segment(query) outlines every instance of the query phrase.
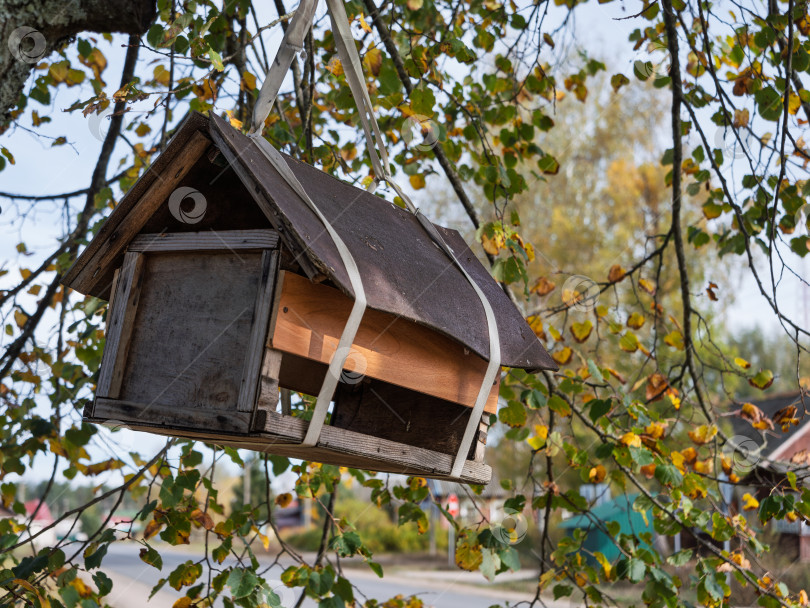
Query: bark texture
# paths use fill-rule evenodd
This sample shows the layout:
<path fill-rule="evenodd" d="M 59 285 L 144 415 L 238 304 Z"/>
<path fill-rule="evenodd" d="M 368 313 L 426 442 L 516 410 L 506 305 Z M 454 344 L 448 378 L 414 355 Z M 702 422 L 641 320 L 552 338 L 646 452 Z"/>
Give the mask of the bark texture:
<path fill-rule="evenodd" d="M 71 37 L 83 31 L 144 34 L 155 15 L 155 0 L 0 0 L 0 124 L 6 122 L 17 103 L 26 81 L 34 66 Z"/>

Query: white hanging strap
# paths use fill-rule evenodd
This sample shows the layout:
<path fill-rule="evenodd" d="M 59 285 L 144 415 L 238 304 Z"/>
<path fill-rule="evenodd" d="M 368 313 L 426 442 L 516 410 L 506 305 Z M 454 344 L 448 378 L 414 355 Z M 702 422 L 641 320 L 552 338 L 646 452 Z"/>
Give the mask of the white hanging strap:
<path fill-rule="evenodd" d="M 312 25 L 318 0 L 301 0 L 291 20 L 275 58 L 266 76 L 254 108 L 251 125 L 250 133 L 260 132 L 272 108 L 282 83 L 288 72 L 296 54 L 304 49 L 304 39 Z"/>
<path fill-rule="evenodd" d="M 281 176 L 316 215 L 322 223 L 335 244 L 346 269 L 355 296 L 355 300 L 350 315 L 342 333 L 336 350 L 331 359 L 326 376 L 320 390 L 304 441 L 300 445 L 310 447 L 317 444 L 326 416 L 328 408 L 347 359 L 366 308 L 366 297 L 360 274 L 353 257 L 343 241 L 327 219 L 323 215 L 308 195 L 281 155 L 267 140 L 257 135 L 253 140 L 264 155 Z"/>
<path fill-rule="evenodd" d="M 317 0 L 302 0 L 262 87 L 255 107 L 249 135 L 281 176 L 318 217 L 335 243 L 348 274 L 355 296 L 355 302 L 318 396 L 312 418 L 302 446 L 314 446 L 317 442 L 336 386 L 360 324 L 366 305 L 365 291 L 354 259 L 340 237 L 310 198 L 278 151 L 261 136 L 262 128 L 296 52 L 303 47 L 303 40 L 312 24 Z M 451 471 L 451 477 L 460 477 L 492 387 L 499 372 L 501 358 L 499 334 L 494 313 L 486 296 L 459 261 L 436 228 L 418 209 L 392 178 L 388 156 L 367 89 L 360 61 L 342 0 L 327 0 L 337 51 L 358 110 L 369 154 L 375 174 L 375 181 L 369 189 L 373 192 L 377 181 L 383 180 L 389 183 L 430 236 L 462 272 L 475 291 L 482 304 L 486 315 L 490 345 L 489 362 Z"/>
<path fill-rule="evenodd" d="M 374 113 L 363 74 L 361 63 L 351 32 L 343 0 L 327 0 L 336 45 L 346 79 L 357 105 L 369 155 L 377 178 L 389 183 L 430 236 L 456 265 L 474 289 L 485 310 L 490 342 L 490 359 L 451 471 L 451 477 L 460 477 L 492 387 L 499 372 L 501 359 L 499 334 L 494 313 L 488 299 L 457 258 L 436 228 L 417 208 L 392 178 L 386 147 Z"/>
<path fill-rule="evenodd" d="M 332 399 L 345 363 L 349 355 L 366 307 L 366 297 L 361 277 L 354 258 L 336 231 L 314 203 L 280 154 L 261 134 L 264 123 L 272 108 L 281 85 L 297 52 L 303 49 L 303 41 L 312 24 L 318 0 L 301 0 L 272 65 L 261 88 L 254 110 L 249 136 L 280 175 L 319 219 L 334 242 L 349 277 L 350 283 L 355 294 L 355 300 L 350 314 L 330 363 L 316 401 L 315 407 L 302 446 L 311 447 L 317 444 Z"/>

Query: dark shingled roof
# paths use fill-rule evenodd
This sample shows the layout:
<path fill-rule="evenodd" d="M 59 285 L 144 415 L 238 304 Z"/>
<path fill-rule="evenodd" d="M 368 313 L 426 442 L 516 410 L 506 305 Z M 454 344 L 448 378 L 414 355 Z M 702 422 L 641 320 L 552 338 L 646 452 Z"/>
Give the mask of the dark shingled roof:
<path fill-rule="evenodd" d="M 355 258 L 362 277 L 369 307 L 422 324 L 454 339 L 484 358 L 489 359 L 489 342 L 485 315 L 479 299 L 463 274 L 431 240 L 413 215 L 379 197 L 345 183 L 311 166 L 286 156 L 286 161 L 311 198 L 340 235 Z M 66 277 L 65 282 L 69 284 L 89 258 L 98 240 L 109 238 L 160 172 L 171 166 L 172 160 L 194 131 L 206 132 L 277 230 L 286 246 L 306 258 L 313 267 L 347 295 L 354 296 L 348 277 L 334 244 L 315 215 L 292 190 L 252 142 L 219 117 L 207 118 L 195 112 L 187 118 L 167 148 L 121 202 Z M 460 261 L 487 297 L 496 315 L 499 330 L 503 365 L 526 369 L 558 369 L 555 364 L 513 303 L 468 247 L 458 231 L 437 227 Z"/>

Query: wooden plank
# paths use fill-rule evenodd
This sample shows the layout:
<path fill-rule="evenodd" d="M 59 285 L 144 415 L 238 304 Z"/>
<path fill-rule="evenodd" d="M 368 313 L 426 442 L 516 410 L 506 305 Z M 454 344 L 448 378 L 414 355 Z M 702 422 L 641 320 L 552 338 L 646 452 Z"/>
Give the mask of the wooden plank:
<path fill-rule="evenodd" d="M 377 380 L 366 377 L 362 381 L 353 384 L 339 383 L 335 396 L 335 405 L 330 424 L 335 427 L 452 455 L 457 454 L 472 411 L 468 407 Z M 477 444 L 477 436 L 469 451 L 468 458 L 474 460 Z"/>
<path fill-rule="evenodd" d="M 426 449 L 407 445 L 331 426 L 324 426 L 317 446 L 313 448 L 294 447 L 296 451 L 292 452 L 280 446 L 270 445 L 270 441 L 298 443 L 303 440 L 308 423 L 301 419 L 272 412 L 259 411 L 255 417 L 252 430 L 268 440 L 268 451 L 285 455 L 296 453 L 298 458 L 340 464 L 342 460 L 353 457 L 368 459 L 374 464 L 366 468 L 399 472 L 406 469 L 428 477 L 449 475 L 455 457 Z M 469 483 L 487 484 L 491 477 L 491 468 L 484 463 L 467 460 L 459 480 Z"/>
<path fill-rule="evenodd" d="M 204 441 L 218 445 L 223 445 L 323 463 L 402 475 L 412 475 L 465 483 L 488 484 L 492 476 L 492 469 L 486 465 L 481 465 L 468 461 L 460 479 L 419 464 L 415 465 L 392 462 L 387 459 L 380 459 L 377 454 L 350 454 L 320 447 L 312 448 L 304 448 L 291 442 L 292 440 L 260 433 L 245 434 L 239 431 L 231 431 L 226 428 L 229 424 L 225 414 L 217 414 L 217 419 L 208 419 L 208 427 L 226 425 L 215 431 L 199 430 L 199 421 L 189 418 L 189 428 L 182 428 L 158 425 L 149 420 L 149 415 L 133 420 L 120 420 L 122 413 L 135 406 L 124 404 L 120 401 L 111 401 L 109 407 L 103 409 L 105 414 L 118 416 L 118 418 L 100 417 L 85 417 L 83 421 L 98 424 L 114 424 L 119 421 L 130 430 L 165 436 Z M 297 418 L 289 418 L 305 425 L 306 423 Z M 184 413 L 193 414 L 189 410 L 184 410 Z"/>
<path fill-rule="evenodd" d="M 371 309 L 367 309 L 353 346 L 353 351 L 346 363 L 346 369 L 469 407 L 474 405 L 487 365 L 485 361 L 457 342 L 413 322 Z M 320 284 L 313 284 L 304 277 L 286 271 L 283 275 L 277 312 L 271 325 L 269 347 L 328 364 L 335 351 L 353 303 L 351 299 L 336 289 Z M 496 413 L 500 377 L 490 391 L 485 412 Z"/>
<path fill-rule="evenodd" d="M 182 407 L 194 406 L 202 409 L 236 411 L 260 279 L 262 253 L 214 253 L 194 252 L 147 255 L 143 287 L 130 348 L 129 358 L 120 396 L 122 400 L 143 403 L 153 402 Z"/>
<path fill-rule="evenodd" d="M 110 294 L 110 298 L 108 302 L 108 316 L 111 312 L 113 307 L 114 301 L 114 296 L 116 291 L 121 269 L 117 267 L 114 272 L 112 281 Z"/>
<path fill-rule="evenodd" d="M 74 278 L 70 278 L 70 286 L 81 293 L 87 293 L 92 289 L 93 279 L 110 265 L 117 256 L 121 254 L 130 242 L 155 212 L 167 199 L 194 164 L 204 153 L 211 143 L 202 133 L 195 131 L 173 160 L 170 169 L 163 174 L 158 176 L 117 227 L 115 231 L 101 242 Z M 95 239 L 88 248 L 95 246 Z"/>
<path fill-rule="evenodd" d="M 265 349 L 264 360 L 262 366 L 257 408 L 271 411 L 275 411 L 279 402 L 279 372 L 281 363 L 282 353 L 269 349 Z M 285 413 L 283 407 L 281 413 Z"/>
<path fill-rule="evenodd" d="M 110 398 L 118 398 L 127 362 L 129 348 L 139 302 L 142 285 L 145 262 L 144 256 L 135 253 L 138 257 L 134 260 L 135 268 L 127 298 L 121 304 L 124 308 L 124 319 L 122 324 L 115 363 L 109 388 L 106 396 Z M 130 254 L 126 253 L 123 261 L 126 266 Z"/>
<path fill-rule="evenodd" d="M 183 407 L 158 403 L 143 403 L 102 398 L 96 398 L 95 404 L 94 418 L 102 419 L 109 423 L 120 422 L 128 427 L 133 423 L 147 423 L 151 425 L 164 426 L 171 430 L 185 427 L 192 429 L 216 429 L 220 431 L 248 433 L 250 425 L 250 414 L 234 412 L 213 411 L 189 406 Z"/>
<path fill-rule="evenodd" d="M 276 276 L 278 267 L 278 255 L 276 251 L 266 250 L 262 253 L 261 270 L 249 339 L 237 405 L 237 411 L 246 412 L 252 412 L 255 408 L 258 388 L 261 376 L 262 361 L 265 354 L 264 345 L 266 341 L 274 287 L 274 280 Z"/>
<path fill-rule="evenodd" d="M 137 308 L 143 272 L 144 262 L 142 254 L 136 253 L 127 253 L 119 275 L 113 300 L 119 304 L 109 309 L 105 345 L 96 393 L 102 397 L 116 398 L 120 392 L 121 380 L 133 327 L 134 318 Z"/>
<path fill-rule="evenodd" d="M 138 251 L 151 253 L 173 251 L 208 251 L 229 250 L 227 251 L 273 249 L 277 247 L 279 237 L 276 231 L 267 229 L 257 230 L 239 230 L 194 232 L 184 233 L 178 232 L 154 234 L 141 234 L 135 237 L 126 249 L 130 251 Z"/>

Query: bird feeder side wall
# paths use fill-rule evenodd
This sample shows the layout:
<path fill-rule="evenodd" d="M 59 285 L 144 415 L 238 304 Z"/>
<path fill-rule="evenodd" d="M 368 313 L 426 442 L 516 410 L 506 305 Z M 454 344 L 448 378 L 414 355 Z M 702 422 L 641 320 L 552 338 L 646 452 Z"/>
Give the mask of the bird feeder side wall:
<path fill-rule="evenodd" d="M 96 421 L 110 420 L 122 423 L 158 424 L 179 430 L 248 432 L 258 397 L 261 367 L 278 264 L 278 249 L 258 249 L 241 235 L 241 242 L 251 251 L 209 251 L 176 251 L 172 239 L 161 240 L 158 251 L 128 251 L 118 275 L 108 314 L 107 342 L 103 356 L 95 402 L 86 408 L 85 416 Z"/>

